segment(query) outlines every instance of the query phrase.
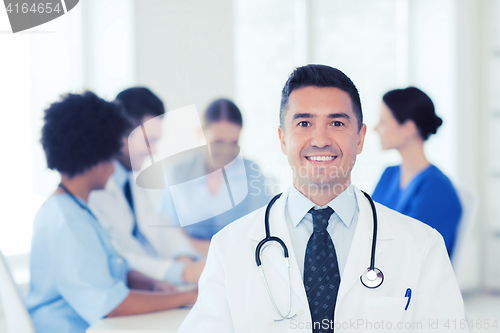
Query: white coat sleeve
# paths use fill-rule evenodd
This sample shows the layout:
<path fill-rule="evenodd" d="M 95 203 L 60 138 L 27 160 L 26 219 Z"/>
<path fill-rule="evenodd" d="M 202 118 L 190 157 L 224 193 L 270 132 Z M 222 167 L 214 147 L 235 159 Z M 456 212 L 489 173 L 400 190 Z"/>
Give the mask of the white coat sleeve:
<path fill-rule="evenodd" d="M 234 327 L 227 297 L 227 291 L 225 282 L 226 277 L 217 246 L 217 235 L 215 235 L 212 240 L 209 250 L 205 267 L 199 281 L 199 292 L 197 300 L 195 304 L 177 332 L 180 333 L 193 333 L 197 332 L 212 333 L 230 333 L 234 332 Z"/>
<path fill-rule="evenodd" d="M 432 240 L 429 245 L 426 254 L 423 258 L 422 269 L 415 301 L 416 306 L 413 318 L 415 323 L 422 323 L 423 330 L 417 330 L 420 332 L 435 332 L 439 331 L 444 332 L 469 332 L 465 318 L 464 307 L 463 300 L 446 249 L 442 236 L 436 230 L 432 229 Z M 437 323 L 438 329 L 435 328 Z"/>

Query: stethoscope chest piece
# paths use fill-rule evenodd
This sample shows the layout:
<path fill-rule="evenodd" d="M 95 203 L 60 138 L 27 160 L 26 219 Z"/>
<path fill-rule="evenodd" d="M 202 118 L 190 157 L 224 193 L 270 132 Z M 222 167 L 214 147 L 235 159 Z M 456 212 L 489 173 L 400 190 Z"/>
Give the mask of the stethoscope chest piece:
<path fill-rule="evenodd" d="M 379 287 L 383 282 L 384 280 L 384 276 L 382 272 L 382 271 L 375 267 L 374 268 L 374 269 L 367 268 L 365 272 L 360 276 L 361 283 L 366 287 L 371 289 Z"/>

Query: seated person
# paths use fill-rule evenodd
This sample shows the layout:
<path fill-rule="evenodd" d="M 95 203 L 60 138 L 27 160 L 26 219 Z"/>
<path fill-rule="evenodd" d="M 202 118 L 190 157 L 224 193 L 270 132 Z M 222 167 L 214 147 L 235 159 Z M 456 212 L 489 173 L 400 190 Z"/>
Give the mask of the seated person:
<path fill-rule="evenodd" d="M 395 149 L 400 153 L 402 160 L 401 165 L 388 167 L 383 174 L 373 194 L 374 200 L 392 209 L 421 221 L 436 229 L 443 236 L 450 258 L 453 252 L 457 228 L 462 212 L 461 205 L 457 194 L 451 182 L 446 175 L 428 161 L 424 152 L 424 143 L 431 134 L 435 134 L 442 121 L 435 113 L 434 106 L 430 98 L 422 90 L 412 87 L 390 91 L 383 96 L 383 102 L 380 109 L 380 122 L 375 128 L 381 139 L 382 150 Z"/>
<path fill-rule="evenodd" d="M 160 204 L 160 210 L 166 214 L 171 222 L 177 225 L 181 224 L 179 220 L 179 210 L 192 210 L 195 201 L 196 211 L 216 211 L 225 204 L 227 197 L 224 175 L 212 172 L 225 166 L 227 174 L 238 174 L 238 170 L 229 170 L 235 168 L 237 164 L 229 164 L 239 153 L 238 143 L 243 124 L 241 112 L 232 101 L 225 99 L 218 99 L 211 103 L 205 111 L 202 120 L 203 132 L 210 147 L 210 154 L 198 153 L 172 167 L 172 175 L 179 179 L 186 175 L 208 175 L 208 177 L 200 177 L 194 180 L 197 184 L 197 190 L 175 198 L 175 206 L 170 189 L 165 191 Z M 270 189 L 270 182 L 263 174 L 257 164 L 249 160 L 243 159 L 245 172 L 237 177 L 232 177 L 230 183 L 233 196 L 239 190 L 248 188 L 248 194 L 241 203 L 221 214 L 213 213 L 211 217 L 194 224 L 185 226 L 184 229 L 191 239 L 196 248 L 206 255 L 212 236 L 228 224 L 267 204 L 272 197 Z M 171 184 L 171 180 L 167 177 L 167 181 Z"/>
<path fill-rule="evenodd" d="M 103 188 L 114 169 L 113 159 L 121 148 L 124 132 L 130 125 L 117 104 L 106 102 L 89 91 L 81 95 L 67 94 L 62 100 L 51 105 L 45 112 L 41 141 L 49 168 L 60 173 L 61 181 L 56 191 L 50 196 L 37 213 L 34 224 L 30 262 L 31 277 L 29 294 L 26 303 L 37 333 L 70 332 L 85 332 L 89 325 L 104 317 L 137 314 L 175 308 L 193 304 L 197 296 L 197 291 L 177 292 L 165 282 L 151 279 L 129 268 L 128 262 L 118 252 L 105 229 L 101 226 L 87 205 L 90 191 Z"/>
<path fill-rule="evenodd" d="M 184 232 L 179 228 L 171 227 L 165 228 L 167 216 L 157 212 L 146 190 L 137 186 L 132 173 L 133 169 L 139 170 L 145 158 L 149 158 L 148 147 L 144 145 L 144 137 L 142 131 L 136 131 L 131 134 L 132 130 L 148 121 L 148 138 L 149 148 L 154 153 L 156 149 L 156 145 L 161 136 L 161 117 L 165 112 L 163 102 L 147 88 L 141 87 L 135 87 L 124 90 L 116 96 L 116 100 L 123 108 L 133 126 L 127 131 L 123 147 L 114 162 L 115 170 L 103 190 L 95 191 L 90 195 L 89 206 L 100 222 L 116 241 L 122 250 L 122 254 L 128 261 L 132 269 L 136 270 L 152 278 L 163 280 L 176 285 L 187 283 L 197 283 L 204 266 L 204 261 L 198 260 L 200 255 L 193 247 Z"/>

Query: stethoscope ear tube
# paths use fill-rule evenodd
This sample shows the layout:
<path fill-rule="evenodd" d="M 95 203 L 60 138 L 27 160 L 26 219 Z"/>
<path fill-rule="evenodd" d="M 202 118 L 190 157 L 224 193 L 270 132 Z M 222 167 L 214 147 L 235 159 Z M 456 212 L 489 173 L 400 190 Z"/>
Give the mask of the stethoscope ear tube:
<path fill-rule="evenodd" d="M 372 210 L 373 218 L 373 233 L 371 253 L 370 264 L 369 268 L 360 276 L 360 280 L 363 285 L 369 289 L 373 289 L 378 288 L 382 284 L 384 280 L 384 276 L 381 270 L 375 267 L 375 258 L 376 246 L 377 234 L 378 222 L 376 210 L 375 205 L 372 198 L 365 191 L 361 191 L 369 201 Z"/>
<path fill-rule="evenodd" d="M 286 246 L 283 241 L 279 238 L 274 236 L 261 240 L 259 243 L 256 248 L 256 254 L 255 252 L 257 266 L 260 267 L 261 263 L 260 254 L 263 246 L 268 242 L 274 241 L 280 244 L 283 250 L 283 254 L 285 258 L 289 258 L 288 250 Z"/>
<path fill-rule="evenodd" d="M 373 236 L 372 241 L 371 256 L 370 265 L 369 269 L 373 271 L 375 268 L 375 255 L 376 245 L 377 231 L 378 223 L 376 209 L 372 198 L 366 192 L 362 191 L 361 191 L 365 196 L 368 200 L 371 206 L 373 218 Z"/>
<path fill-rule="evenodd" d="M 270 235 L 269 218 L 270 210 L 272 206 L 280 197 L 282 193 L 279 194 L 272 198 L 268 204 L 266 208 L 265 215 L 265 227 L 266 237 L 260 241 L 256 248 L 255 255 L 255 259 L 258 267 L 262 266 L 261 265 L 261 261 L 260 256 L 261 250 L 265 243 L 269 241 L 275 241 L 279 243 L 283 249 L 285 258 L 288 258 L 288 250 L 286 246 L 282 240 L 276 237 L 271 237 Z"/>

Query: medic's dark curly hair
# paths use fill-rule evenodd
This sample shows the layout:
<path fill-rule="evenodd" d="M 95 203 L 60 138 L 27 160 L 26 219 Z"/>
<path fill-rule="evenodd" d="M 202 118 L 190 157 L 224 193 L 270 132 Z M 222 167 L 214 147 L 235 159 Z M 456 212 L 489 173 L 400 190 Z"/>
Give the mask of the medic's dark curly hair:
<path fill-rule="evenodd" d="M 52 104 L 45 110 L 44 123 L 42 130 L 41 143 L 45 152 L 48 168 L 55 170 L 70 177 L 77 175 L 102 162 L 110 160 L 119 152 L 122 146 L 122 138 L 131 125 L 118 104 L 105 101 L 91 92 L 86 92 L 82 94 L 67 94 L 59 101 Z"/>
<path fill-rule="evenodd" d="M 165 114 L 165 108 L 161 99 L 146 87 L 134 87 L 123 90 L 116 97 L 116 101 L 122 105 L 126 114 L 134 124 L 134 127 L 139 126 L 142 122 L 144 117 L 149 116 L 156 117 Z"/>

